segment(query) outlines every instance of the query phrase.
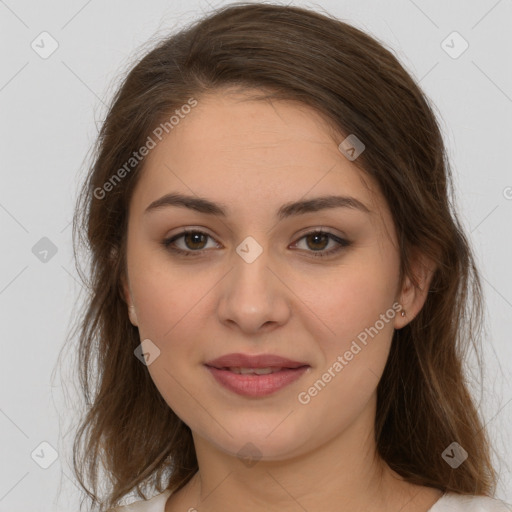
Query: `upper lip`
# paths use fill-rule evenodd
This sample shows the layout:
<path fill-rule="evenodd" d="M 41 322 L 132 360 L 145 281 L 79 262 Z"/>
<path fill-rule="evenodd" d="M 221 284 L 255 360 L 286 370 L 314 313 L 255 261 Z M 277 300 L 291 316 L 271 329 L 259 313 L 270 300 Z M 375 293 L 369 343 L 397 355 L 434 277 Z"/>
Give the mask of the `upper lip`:
<path fill-rule="evenodd" d="M 205 363 L 208 366 L 218 368 L 240 367 L 241 368 L 267 368 L 271 367 L 278 368 L 296 368 L 304 366 L 309 366 L 307 363 L 294 361 L 277 355 L 271 354 L 251 355 L 239 353 L 230 353 Z"/>

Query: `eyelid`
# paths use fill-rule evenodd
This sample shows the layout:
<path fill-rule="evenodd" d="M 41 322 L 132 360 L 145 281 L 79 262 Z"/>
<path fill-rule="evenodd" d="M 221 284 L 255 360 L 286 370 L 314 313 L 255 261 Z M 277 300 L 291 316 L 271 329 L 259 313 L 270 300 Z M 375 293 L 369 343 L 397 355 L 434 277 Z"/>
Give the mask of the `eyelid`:
<path fill-rule="evenodd" d="M 296 246 L 302 240 L 308 236 L 316 234 L 325 235 L 332 241 L 336 242 L 337 246 L 328 250 L 324 249 L 319 251 L 307 250 L 298 250 L 310 253 L 314 257 L 325 257 L 339 253 L 345 248 L 353 243 L 343 235 L 338 235 L 323 226 L 312 228 L 307 228 L 302 234 L 298 234 L 296 241 L 290 245 Z M 172 246 L 175 241 L 190 233 L 203 235 L 217 242 L 215 238 L 207 232 L 202 230 L 206 228 L 187 227 L 178 233 L 165 238 L 161 243 L 168 250 L 178 255 L 187 256 L 200 257 L 203 253 L 208 252 L 212 249 L 183 250 Z"/>
<path fill-rule="evenodd" d="M 190 233 L 205 235 L 209 238 L 213 240 L 217 243 L 216 239 L 202 228 L 192 228 L 188 227 L 183 229 L 181 231 L 166 238 L 161 242 L 166 249 L 173 251 L 177 253 L 198 253 L 205 252 L 205 249 L 191 250 L 186 251 L 178 248 L 172 247 L 171 244 L 175 242 L 184 236 Z"/>

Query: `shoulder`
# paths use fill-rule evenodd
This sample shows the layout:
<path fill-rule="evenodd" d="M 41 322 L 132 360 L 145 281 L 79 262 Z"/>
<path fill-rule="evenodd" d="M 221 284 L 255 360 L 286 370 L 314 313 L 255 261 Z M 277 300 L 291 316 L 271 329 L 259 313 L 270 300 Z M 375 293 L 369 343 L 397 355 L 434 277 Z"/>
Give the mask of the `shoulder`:
<path fill-rule="evenodd" d="M 109 509 L 109 512 L 165 512 L 165 505 L 168 497 L 170 496 L 171 492 L 170 490 L 165 490 L 164 492 L 154 497 L 149 500 L 140 500 L 135 502 L 128 505 L 117 507 L 113 509 Z"/>
<path fill-rule="evenodd" d="M 451 492 L 447 492 L 439 499 L 429 511 L 430 512 L 512 512 L 512 506 L 502 501 L 488 497 L 471 495 L 459 494 Z"/>

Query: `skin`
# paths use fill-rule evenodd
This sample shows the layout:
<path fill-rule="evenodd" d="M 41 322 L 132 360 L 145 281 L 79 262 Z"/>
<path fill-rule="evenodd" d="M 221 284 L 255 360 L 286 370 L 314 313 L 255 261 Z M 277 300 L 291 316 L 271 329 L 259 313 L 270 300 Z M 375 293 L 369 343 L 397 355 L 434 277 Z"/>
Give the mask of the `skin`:
<path fill-rule="evenodd" d="M 316 111 L 295 102 L 250 101 L 242 91 L 222 90 L 200 98 L 199 103 L 146 157 L 146 166 L 131 199 L 127 239 L 127 275 L 123 282 L 131 322 L 139 328 L 141 340 L 148 339 L 161 351 L 147 369 L 167 404 L 191 428 L 200 470 L 186 486 L 167 500 L 165 511 L 285 511 L 310 510 L 367 511 L 426 511 L 442 495 L 439 490 L 408 484 L 378 457 L 373 434 L 376 406 L 376 389 L 388 356 L 393 332 L 414 318 L 423 305 L 432 274 L 420 254 L 412 264 L 421 286 L 415 289 L 408 279 L 399 284 L 400 261 L 394 224 L 388 208 L 375 183 L 337 149 L 344 137 L 335 134 Z M 268 397 L 248 398 L 234 393 L 217 384 L 203 363 L 228 353 L 276 354 L 311 365 L 300 379 Z M 403 317 L 397 313 L 307 405 L 298 402 L 298 393 L 307 391 L 350 346 L 357 335 L 374 324 L 396 302 L 408 313 Z M 284 203 L 332 194 L 352 196 L 368 207 L 370 214 L 353 208 L 333 208 L 278 220 L 274 214 Z M 149 204 L 169 192 L 200 196 L 224 205 L 228 211 L 226 218 L 172 205 L 144 213 Z M 162 245 L 163 240 L 184 230 L 192 227 L 210 236 L 201 238 L 182 237 L 174 243 L 183 250 L 196 251 L 196 256 L 178 256 Z M 319 227 L 352 243 L 338 252 L 322 258 L 313 255 L 339 246 L 330 238 L 303 237 Z M 249 235 L 262 247 L 262 253 L 250 264 L 237 254 L 236 247 Z M 249 441 L 257 448 L 259 460 L 248 466 L 236 455 Z"/>

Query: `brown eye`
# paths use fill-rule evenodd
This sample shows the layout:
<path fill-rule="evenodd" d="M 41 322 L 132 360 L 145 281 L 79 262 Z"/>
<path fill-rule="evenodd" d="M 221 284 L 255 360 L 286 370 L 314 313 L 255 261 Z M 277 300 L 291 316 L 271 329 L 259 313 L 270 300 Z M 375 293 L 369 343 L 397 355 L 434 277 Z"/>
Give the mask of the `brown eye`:
<path fill-rule="evenodd" d="M 199 232 L 189 232 L 183 235 L 183 239 L 187 248 L 192 249 L 200 249 L 204 248 L 205 241 L 209 236 Z"/>
<path fill-rule="evenodd" d="M 324 250 L 328 244 L 330 240 L 329 236 L 325 233 L 313 233 L 305 236 L 307 243 L 308 247 L 315 250 Z"/>
<path fill-rule="evenodd" d="M 208 239 L 214 239 L 206 233 L 196 230 L 186 230 L 162 241 L 165 248 L 180 255 L 187 256 L 198 256 L 203 255 Z M 349 246 L 351 242 L 341 238 L 329 232 L 318 230 L 308 233 L 299 239 L 299 241 L 305 240 L 305 251 L 316 257 L 328 256 L 340 251 L 345 247 Z M 334 246 L 330 249 L 326 249 L 330 242 L 334 242 Z M 181 240 L 181 248 L 177 242 Z M 298 241 L 293 245 L 299 245 Z"/>
<path fill-rule="evenodd" d="M 209 234 L 196 230 L 186 230 L 162 241 L 165 248 L 176 253 L 187 256 L 191 255 L 196 256 L 201 254 L 206 247 L 207 240 L 212 238 Z M 176 242 L 181 241 L 181 248 Z"/>
<path fill-rule="evenodd" d="M 340 251 L 344 248 L 350 245 L 350 242 L 337 236 L 332 233 L 320 230 L 319 230 L 308 233 L 299 239 L 299 241 L 305 240 L 306 251 L 310 253 L 315 257 L 322 257 L 332 255 Z M 330 241 L 334 242 L 334 247 L 330 249 L 326 250 L 326 248 L 329 244 Z M 298 245 L 298 241 L 294 245 Z"/>

